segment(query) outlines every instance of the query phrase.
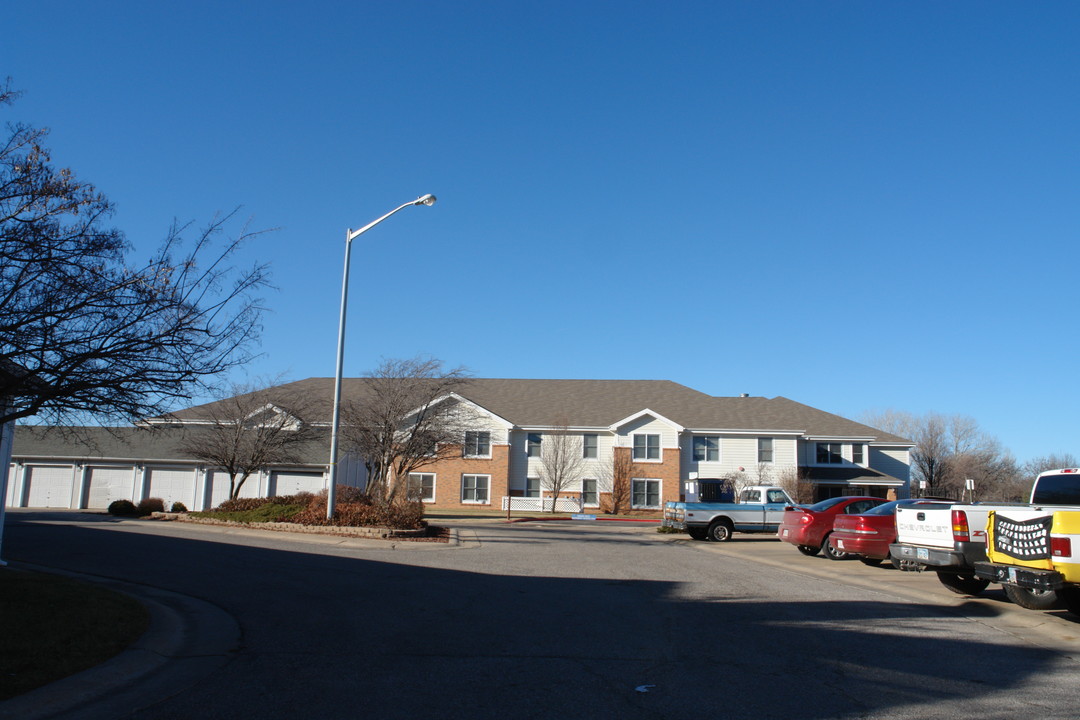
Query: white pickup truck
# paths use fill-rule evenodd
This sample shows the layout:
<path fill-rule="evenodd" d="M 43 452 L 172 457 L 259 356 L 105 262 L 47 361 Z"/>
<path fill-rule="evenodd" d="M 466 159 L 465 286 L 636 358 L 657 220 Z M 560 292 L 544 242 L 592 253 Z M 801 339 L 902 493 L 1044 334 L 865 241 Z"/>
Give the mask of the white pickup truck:
<path fill-rule="evenodd" d="M 906 569 L 932 569 L 944 586 L 960 594 L 978 595 L 988 586 L 989 580 L 976 576 L 975 563 L 986 562 L 986 526 L 989 513 L 993 511 L 1049 505 L 1080 509 L 1080 469 L 1063 469 L 1042 473 L 1033 484 L 1030 503 L 986 503 L 899 507 L 896 514 L 897 541 L 889 547 L 892 559 Z M 1016 592 L 1023 598 L 1013 601 L 1028 607 L 1050 606 L 1058 601 L 1053 591 L 1028 588 Z"/>

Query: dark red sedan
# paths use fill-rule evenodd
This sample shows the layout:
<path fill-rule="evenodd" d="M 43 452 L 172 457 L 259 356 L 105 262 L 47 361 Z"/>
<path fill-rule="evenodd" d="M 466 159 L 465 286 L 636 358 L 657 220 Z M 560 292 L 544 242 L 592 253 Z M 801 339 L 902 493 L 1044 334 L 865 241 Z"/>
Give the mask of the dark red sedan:
<path fill-rule="evenodd" d="M 827 540 L 833 529 L 834 520 L 838 515 L 853 514 L 861 514 L 887 501 L 883 498 L 856 496 L 830 498 L 808 506 L 787 506 L 777 533 L 779 539 L 796 545 L 800 551 L 807 555 L 815 555 L 822 551 L 828 556 L 834 559 L 844 559 L 848 555 L 830 546 Z"/>
<path fill-rule="evenodd" d="M 826 554 L 829 558 L 840 559 L 842 554 L 853 555 L 868 565 L 877 565 L 890 556 L 889 544 L 896 542 L 895 512 L 898 506 L 935 504 L 933 500 L 919 499 L 907 499 L 881 504 L 861 514 L 844 514 L 835 516 L 832 533 L 828 537 L 827 541 L 832 552 Z"/>

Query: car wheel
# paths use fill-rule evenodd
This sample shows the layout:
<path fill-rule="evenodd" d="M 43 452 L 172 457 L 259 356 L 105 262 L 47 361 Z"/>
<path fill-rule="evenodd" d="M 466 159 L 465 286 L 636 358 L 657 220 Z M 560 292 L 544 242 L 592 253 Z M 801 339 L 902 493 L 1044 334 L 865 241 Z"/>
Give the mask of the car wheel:
<path fill-rule="evenodd" d="M 814 556 L 818 555 L 821 549 L 820 547 L 811 546 L 807 545 L 798 545 L 797 547 L 799 551 L 805 555 L 810 556 Z"/>
<path fill-rule="evenodd" d="M 691 528 L 687 530 L 690 537 L 694 540 L 703 541 L 708 540 L 708 530 L 703 528 Z"/>
<path fill-rule="evenodd" d="M 832 560 L 846 560 L 851 557 L 850 553 L 839 550 L 831 545 L 829 541 L 829 535 L 826 535 L 823 541 L 821 550 L 826 557 Z"/>
<path fill-rule="evenodd" d="M 1062 601 L 1057 592 L 1050 590 L 1041 590 L 1017 587 L 1012 585 L 1004 585 L 1004 592 L 1013 603 L 1025 608 L 1035 610 L 1045 610 L 1056 609 L 1062 606 Z"/>
<path fill-rule="evenodd" d="M 710 525 L 708 531 L 708 537 L 717 542 L 725 542 L 731 539 L 733 532 L 733 528 L 729 520 L 719 520 Z"/>
<path fill-rule="evenodd" d="M 970 575 L 964 575 L 953 573 L 941 572 L 937 572 L 938 579 L 944 586 L 954 593 L 968 595 L 979 595 L 989 585 L 989 581 Z"/>
<path fill-rule="evenodd" d="M 875 558 L 864 556 L 859 556 L 859 561 L 866 565 L 871 566 L 878 566 L 882 564 L 884 558 Z"/>

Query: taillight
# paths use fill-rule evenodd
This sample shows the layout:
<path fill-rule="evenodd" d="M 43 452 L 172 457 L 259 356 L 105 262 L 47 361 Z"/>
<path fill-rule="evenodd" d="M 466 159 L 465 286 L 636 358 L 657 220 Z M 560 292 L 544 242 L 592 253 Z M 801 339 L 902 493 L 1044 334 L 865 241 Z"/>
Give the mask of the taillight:
<path fill-rule="evenodd" d="M 1072 557 L 1071 544 L 1071 539 L 1067 537 L 1052 537 L 1050 539 L 1050 547 L 1052 556 L 1057 557 Z"/>
<path fill-rule="evenodd" d="M 804 514 L 800 517 L 799 522 L 802 524 L 809 524 L 813 521 L 813 517 L 809 514 Z"/>
<path fill-rule="evenodd" d="M 953 536 L 954 542 L 966 542 L 970 541 L 970 532 L 967 518 L 965 512 L 961 510 L 952 510 L 951 515 Z"/>

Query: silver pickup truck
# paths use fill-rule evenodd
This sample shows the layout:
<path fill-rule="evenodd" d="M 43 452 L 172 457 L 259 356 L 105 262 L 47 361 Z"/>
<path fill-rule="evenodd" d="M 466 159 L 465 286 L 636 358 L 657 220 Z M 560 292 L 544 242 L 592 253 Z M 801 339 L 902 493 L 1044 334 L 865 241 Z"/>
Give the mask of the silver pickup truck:
<path fill-rule="evenodd" d="M 786 506 L 795 504 L 784 489 L 773 486 L 752 486 L 740 491 L 737 502 L 666 502 L 662 526 L 685 531 L 695 540 L 729 541 L 734 532 L 757 533 L 775 533 L 782 520 Z"/>
<path fill-rule="evenodd" d="M 989 581 L 976 575 L 975 563 L 986 563 L 986 525 L 990 511 L 1004 510 L 1050 504 L 1065 506 L 1080 504 L 1080 469 L 1066 469 L 1046 472 L 1040 475 L 1032 486 L 1031 503 L 956 503 L 937 506 L 915 506 L 898 508 L 896 515 L 897 541 L 889 547 L 892 559 L 906 569 L 933 569 L 944 586 L 960 594 L 977 595 L 987 588 Z M 1041 591 L 1032 589 L 1020 604 L 1027 606 L 1051 606 L 1058 601 L 1052 591 Z"/>

